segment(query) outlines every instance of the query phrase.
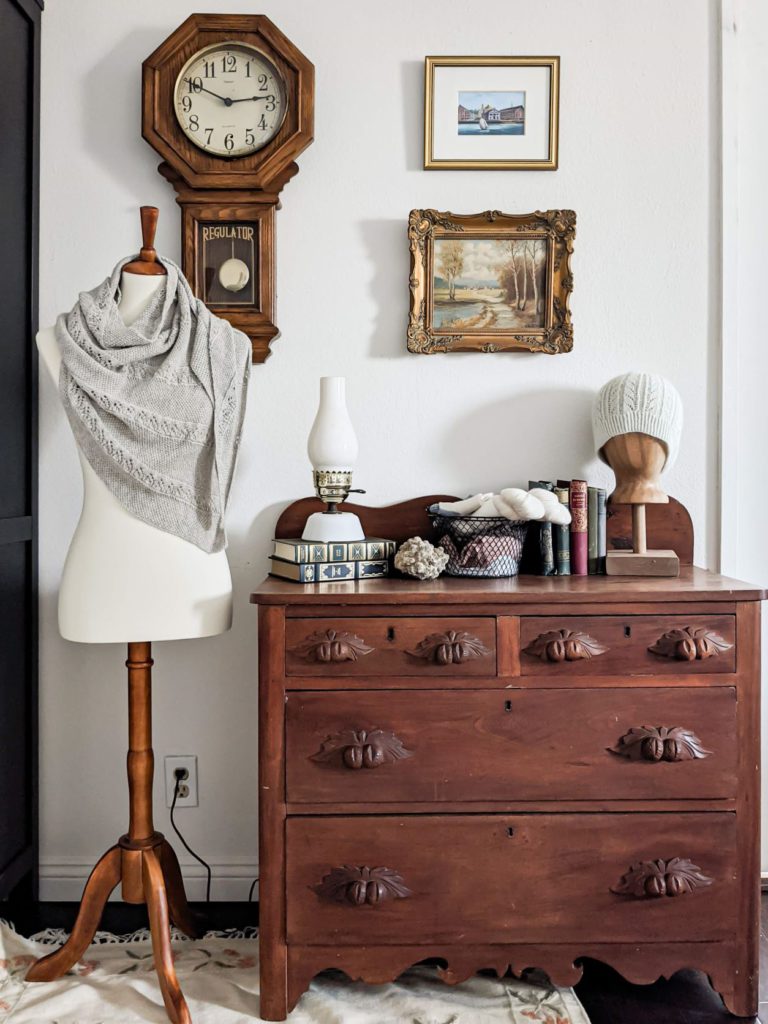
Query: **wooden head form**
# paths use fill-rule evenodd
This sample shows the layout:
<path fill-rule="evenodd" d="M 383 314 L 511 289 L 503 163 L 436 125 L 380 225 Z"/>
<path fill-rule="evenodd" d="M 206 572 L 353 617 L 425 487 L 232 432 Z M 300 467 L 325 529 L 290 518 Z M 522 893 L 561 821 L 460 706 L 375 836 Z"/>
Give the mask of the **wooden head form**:
<path fill-rule="evenodd" d="M 156 230 L 159 213 L 158 208 L 150 206 L 142 206 L 140 210 L 142 233 L 142 246 L 138 259 L 134 260 L 123 266 L 122 272 L 143 275 L 166 275 L 167 271 L 163 265 L 157 261 L 157 254 L 153 244 Z"/>
<path fill-rule="evenodd" d="M 660 476 L 668 457 L 666 448 L 660 440 L 643 433 L 628 433 L 611 437 L 602 448 L 602 454 L 614 472 L 617 486 L 611 496 L 611 501 L 615 503 L 638 504 L 653 504 L 668 503 L 669 497 L 660 485 Z"/>

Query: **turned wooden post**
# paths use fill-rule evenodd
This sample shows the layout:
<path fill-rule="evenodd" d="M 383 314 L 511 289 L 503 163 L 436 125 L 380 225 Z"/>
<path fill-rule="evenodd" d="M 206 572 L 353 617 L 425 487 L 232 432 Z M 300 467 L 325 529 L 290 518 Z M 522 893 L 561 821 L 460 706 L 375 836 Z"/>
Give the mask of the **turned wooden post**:
<path fill-rule="evenodd" d="M 129 747 L 127 758 L 129 793 L 129 821 L 128 838 L 134 842 L 150 839 L 154 834 L 152 799 L 152 790 L 154 770 L 154 757 L 152 747 L 151 674 L 153 663 L 150 642 L 129 643 L 127 660 L 129 696 Z"/>

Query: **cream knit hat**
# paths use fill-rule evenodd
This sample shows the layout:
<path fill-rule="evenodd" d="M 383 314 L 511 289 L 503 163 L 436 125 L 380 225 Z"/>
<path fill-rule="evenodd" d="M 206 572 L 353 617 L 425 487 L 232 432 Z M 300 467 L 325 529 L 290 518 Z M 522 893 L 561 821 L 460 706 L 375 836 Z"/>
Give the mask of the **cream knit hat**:
<path fill-rule="evenodd" d="M 681 398 L 674 386 L 662 376 L 655 374 L 631 372 L 616 377 L 606 383 L 598 393 L 593 408 L 593 430 L 596 449 L 599 457 L 606 462 L 601 450 L 607 441 L 617 435 L 637 432 L 649 435 L 661 441 L 665 446 L 667 453 L 665 468 L 669 468 L 674 462 L 678 452 L 683 422 L 683 410 Z"/>

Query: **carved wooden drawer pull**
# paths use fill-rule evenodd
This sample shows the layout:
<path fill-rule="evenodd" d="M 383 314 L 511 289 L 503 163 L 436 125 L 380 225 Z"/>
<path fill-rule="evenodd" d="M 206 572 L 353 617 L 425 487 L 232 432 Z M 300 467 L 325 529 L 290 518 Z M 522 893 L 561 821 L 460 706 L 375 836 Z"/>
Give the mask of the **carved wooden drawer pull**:
<path fill-rule="evenodd" d="M 480 639 L 466 632 L 449 630 L 444 633 L 436 633 L 428 635 L 419 643 L 415 649 L 407 651 L 409 655 L 431 661 L 441 665 L 460 664 L 473 659 L 489 656 L 491 652 Z"/>
<path fill-rule="evenodd" d="M 401 876 L 394 870 L 384 867 L 371 868 L 366 866 L 357 867 L 345 865 L 331 870 L 314 889 L 318 895 L 333 902 L 346 903 L 356 906 L 373 905 L 392 899 L 405 898 L 412 895 L 412 891 L 407 888 Z"/>
<path fill-rule="evenodd" d="M 616 887 L 611 890 L 615 894 L 631 896 L 637 898 L 678 897 L 711 885 L 714 880 L 703 873 L 699 867 L 687 859 L 678 857 L 667 860 L 641 861 L 632 865 Z"/>
<path fill-rule="evenodd" d="M 733 645 L 713 631 L 705 628 L 688 626 L 671 630 L 661 636 L 649 649 L 653 653 L 660 656 L 685 661 L 703 660 L 716 656 L 725 651 L 729 650 Z"/>
<path fill-rule="evenodd" d="M 358 657 L 372 652 L 374 648 L 367 646 L 363 640 L 350 633 L 329 629 L 324 631 L 318 631 L 305 638 L 301 643 L 292 648 L 290 652 L 305 660 L 326 663 L 338 663 L 348 661 L 356 661 Z"/>
<path fill-rule="evenodd" d="M 394 733 L 376 729 L 368 731 L 350 729 L 328 736 L 317 753 L 313 754 L 310 759 L 317 762 L 341 761 L 347 768 L 355 770 L 362 768 L 371 769 L 412 756 L 412 752 L 406 749 Z"/>
<path fill-rule="evenodd" d="M 608 649 L 589 635 L 580 631 L 572 631 L 568 629 L 561 629 L 546 632 L 541 634 L 524 649 L 525 653 L 549 662 L 558 663 L 565 661 L 574 661 L 590 659 L 605 653 Z"/>
<path fill-rule="evenodd" d="M 691 731 L 682 727 L 671 728 L 663 726 L 653 727 L 644 726 L 632 728 L 620 739 L 615 747 L 609 748 L 612 752 L 632 760 L 642 760 L 650 762 L 679 762 L 707 758 L 712 752 L 704 748 L 698 737 Z"/>

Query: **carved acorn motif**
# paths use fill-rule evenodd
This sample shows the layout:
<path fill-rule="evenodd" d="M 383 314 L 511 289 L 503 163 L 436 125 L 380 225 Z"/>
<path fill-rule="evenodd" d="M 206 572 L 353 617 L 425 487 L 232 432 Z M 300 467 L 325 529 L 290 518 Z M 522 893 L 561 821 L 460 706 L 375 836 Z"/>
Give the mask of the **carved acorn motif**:
<path fill-rule="evenodd" d="M 713 884 L 714 879 L 705 875 L 699 867 L 686 858 L 675 857 L 669 860 L 640 861 L 630 866 L 628 871 L 611 891 L 615 894 L 641 898 L 675 897 L 695 892 L 696 890 Z"/>
<path fill-rule="evenodd" d="M 651 762 L 677 762 L 707 758 L 712 752 L 704 748 L 699 738 L 691 731 L 682 727 L 670 727 L 661 726 L 653 727 L 644 726 L 633 728 L 620 739 L 615 747 L 609 748 L 611 752 L 634 760 L 643 760 Z"/>
<path fill-rule="evenodd" d="M 431 661 L 441 665 L 460 664 L 473 659 L 489 656 L 491 652 L 480 639 L 466 632 L 449 630 L 444 633 L 435 633 L 427 636 L 412 650 L 406 651 L 409 655 Z"/>
<path fill-rule="evenodd" d="M 703 660 L 716 656 L 732 647 L 730 643 L 714 631 L 701 627 L 687 626 L 673 629 L 662 635 L 649 649 L 653 653 L 660 656 L 686 661 Z"/>
<path fill-rule="evenodd" d="M 330 629 L 313 633 L 289 651 L 304 660 L 325 663 L 338 663 L 346 661 L 356 661 L 358 657 L 372 652 L 374 648 L 369 646 L 360 638 L 350 633 Z"/>
<path fill-rule="evenodd" d="M 413 894 L 405 884 L 400 874 L 393 870 L 385 867 L 350 866 L 346 865 L 331 870 L 314 889 L 318 895 L 333 902 L 348 903 L 355 906 L 368 905 L 372 906 L 390 899 L 405 898 Z"/>
<path fill-rule="evenodd" d="M 328 736 L 317 753 L 313 754 L 310 759 L 317 762 L 330 762 L 338 760 L 349 769 L 356 770 L 363 768 L 371 769 L 412 756 L 412 752 L 406 749 L 395 734 L 378 729 L 366 730 L 354 730 L 350 729 Z"/>
<path fill-rule="evenodd" d="M 591 659 L 604 653 L 609 649 L 584 632 L 565 629 L 559 629 L 546 632 L 541 634 L 524 649 L 524 653 L 554 663 Z"/>

